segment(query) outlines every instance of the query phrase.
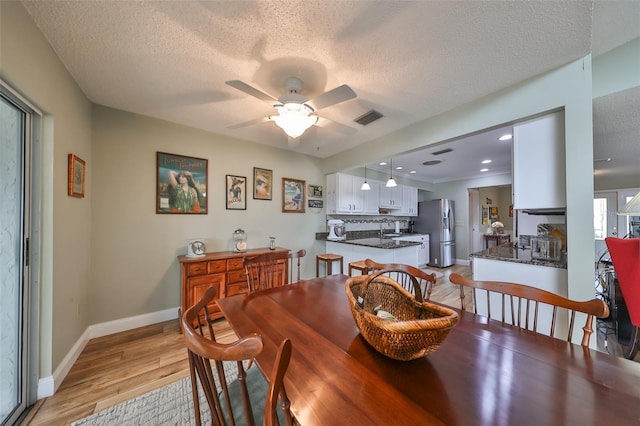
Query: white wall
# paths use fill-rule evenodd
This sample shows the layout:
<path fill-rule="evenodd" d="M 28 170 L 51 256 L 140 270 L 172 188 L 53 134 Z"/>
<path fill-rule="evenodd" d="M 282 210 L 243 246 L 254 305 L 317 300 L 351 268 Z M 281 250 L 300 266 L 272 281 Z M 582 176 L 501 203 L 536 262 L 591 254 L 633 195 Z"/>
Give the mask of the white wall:
<path fill-rule="evenodd" d="M 515 122 L 529 117 L 561 108 L 565 108 L 565 152 L 570 153 L 581 153 L 577 156 L 567 155 L 566 168 L 567 202 L 567 238 L 575 248 L 568 253 L 569 298 L 585 300 L 593 297 L 593 216 L 583 213 L 592 211 L 593 184 L 592 85 L 591 56 L 589 55 L 555 70 L 441 115 L 412 125 L 366 144 L 366 150 L 362 146 L 328 159 L 321 164 L 326 174 L 335 172 L 379 158 L 413 150 L 496 126 Z M 465 192 L 446 196 L 456 199 L 456 209 L 468 216 L 468 198 Z M 468 219 L 459 215 L 456 227 L 457 235 L 468 235 L 467 227 Z M 466 244 L 457 244 L 456 257 L 466 254 L 468 250 Z M 464 206 L 461 211 L 458 206 Z"/>

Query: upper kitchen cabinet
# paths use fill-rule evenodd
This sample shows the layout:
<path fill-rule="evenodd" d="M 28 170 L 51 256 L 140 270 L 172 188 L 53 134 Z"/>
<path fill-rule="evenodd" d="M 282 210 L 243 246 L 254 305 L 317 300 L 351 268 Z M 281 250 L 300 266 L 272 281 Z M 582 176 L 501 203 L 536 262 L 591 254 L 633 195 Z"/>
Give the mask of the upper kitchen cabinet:
<path fill-rule="evenodd" d="M 414 187 L 402 186 L 402 209 L 400 214 L 406 216 L 418 216 L 418 189 Z"/>
<path fill-rule="evenodd" d="M 564 129 L 564 111 L 555 113 L 527 121 L 514 126 L 513 143 L 513 199 L 514 209 L 533 209 L 566 208 L 565 148 Z"/>
<path fill-rule="evenodd" d="M 380 185 L 380 194 L 379 207 L 387 209 L 402 209 L 402 199 L 403 193 L 402 186 L 398 186 L 389 188 L 384 185 Z"/>
<path fill-rule="evenodd" d="M 378 184 L 373 181 L 368 181 L 371 187 L 371 191 L 366 191 L 360 190 L 365 178 L 340 173 L 336 173 L 327 176 L 327 214 L 378 214 Z"/>

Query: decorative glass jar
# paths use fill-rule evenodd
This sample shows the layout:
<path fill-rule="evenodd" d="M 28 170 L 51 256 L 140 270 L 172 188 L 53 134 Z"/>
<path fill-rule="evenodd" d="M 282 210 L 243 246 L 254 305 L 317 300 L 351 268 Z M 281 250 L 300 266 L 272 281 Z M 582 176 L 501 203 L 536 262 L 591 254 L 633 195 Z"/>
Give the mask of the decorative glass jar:
<path fill-rule="evenodd" d="M 246 244 L 247 239 L 246 232 L 239 228 L 234 231 L 233 236 L 233 247 L 235 252 L 242 252 L 246 251 L 247 247 L 247 242 Z"/>

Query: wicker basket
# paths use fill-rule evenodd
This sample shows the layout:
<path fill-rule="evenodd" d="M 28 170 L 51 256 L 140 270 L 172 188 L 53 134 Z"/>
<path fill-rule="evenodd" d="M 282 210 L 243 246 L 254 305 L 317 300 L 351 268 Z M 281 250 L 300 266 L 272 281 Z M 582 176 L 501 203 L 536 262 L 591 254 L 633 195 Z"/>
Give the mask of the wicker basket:
<path fill-rule="evenodd" d="M 428 355 L 438 349 L 452 328 L 458 321 L 458 314 L 454 310 L 427 302 L 416 302 L 415 297 L 392 279 L 382 275 L 390 271 L 383 270 L 370 275 L 363 275 L 349 278 L 346 283 L 346 292 L 354 320 L 364 339 L 380 353 L 392 359 L 407 361 Z M 393 314 L 398 320 L 391 320 L 380 318 L 373 313 L 374 308 L 379 306 L 383 310 Z"/>

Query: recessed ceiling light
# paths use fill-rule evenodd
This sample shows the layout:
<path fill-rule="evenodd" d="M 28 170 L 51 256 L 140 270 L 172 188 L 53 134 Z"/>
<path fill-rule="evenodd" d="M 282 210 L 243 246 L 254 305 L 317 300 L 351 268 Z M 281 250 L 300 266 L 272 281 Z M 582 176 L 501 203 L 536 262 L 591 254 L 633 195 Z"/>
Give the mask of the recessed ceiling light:
<path fill-rule="evenodd" d="M 512 139 L 512 135 L 510 134 L 506 134 L 498 138 L 498 140 L 503 141 L 509 140 Z"/>
<path fill-rule="evenodd" d="M 484 160 L 480 163 L 483 164 L 488 164 L 492 162 L 492 160 L 486 159 L 488 160 Z"/>
<path fill-rule="evenodd" d="M 486 168 L 484 168 L 479 171 L 481 172 L 486 172 L 490 169 Z"/>
<path fill-rule="evenodd" d="M 414 170 L 412 170 L 408 173 L 413 174 L 418 173 Z"/>
<path fill-rule="evenodd" d="M 388 164 L 385 162 L 380 162 L 379 164 L 380 166 L 384 166 Z"/>
<path fill-rule="evenodd" d="M 403 166 L 398 166 L 394 168 L 397 170 L 402 170 L 403 168 Z"/>

